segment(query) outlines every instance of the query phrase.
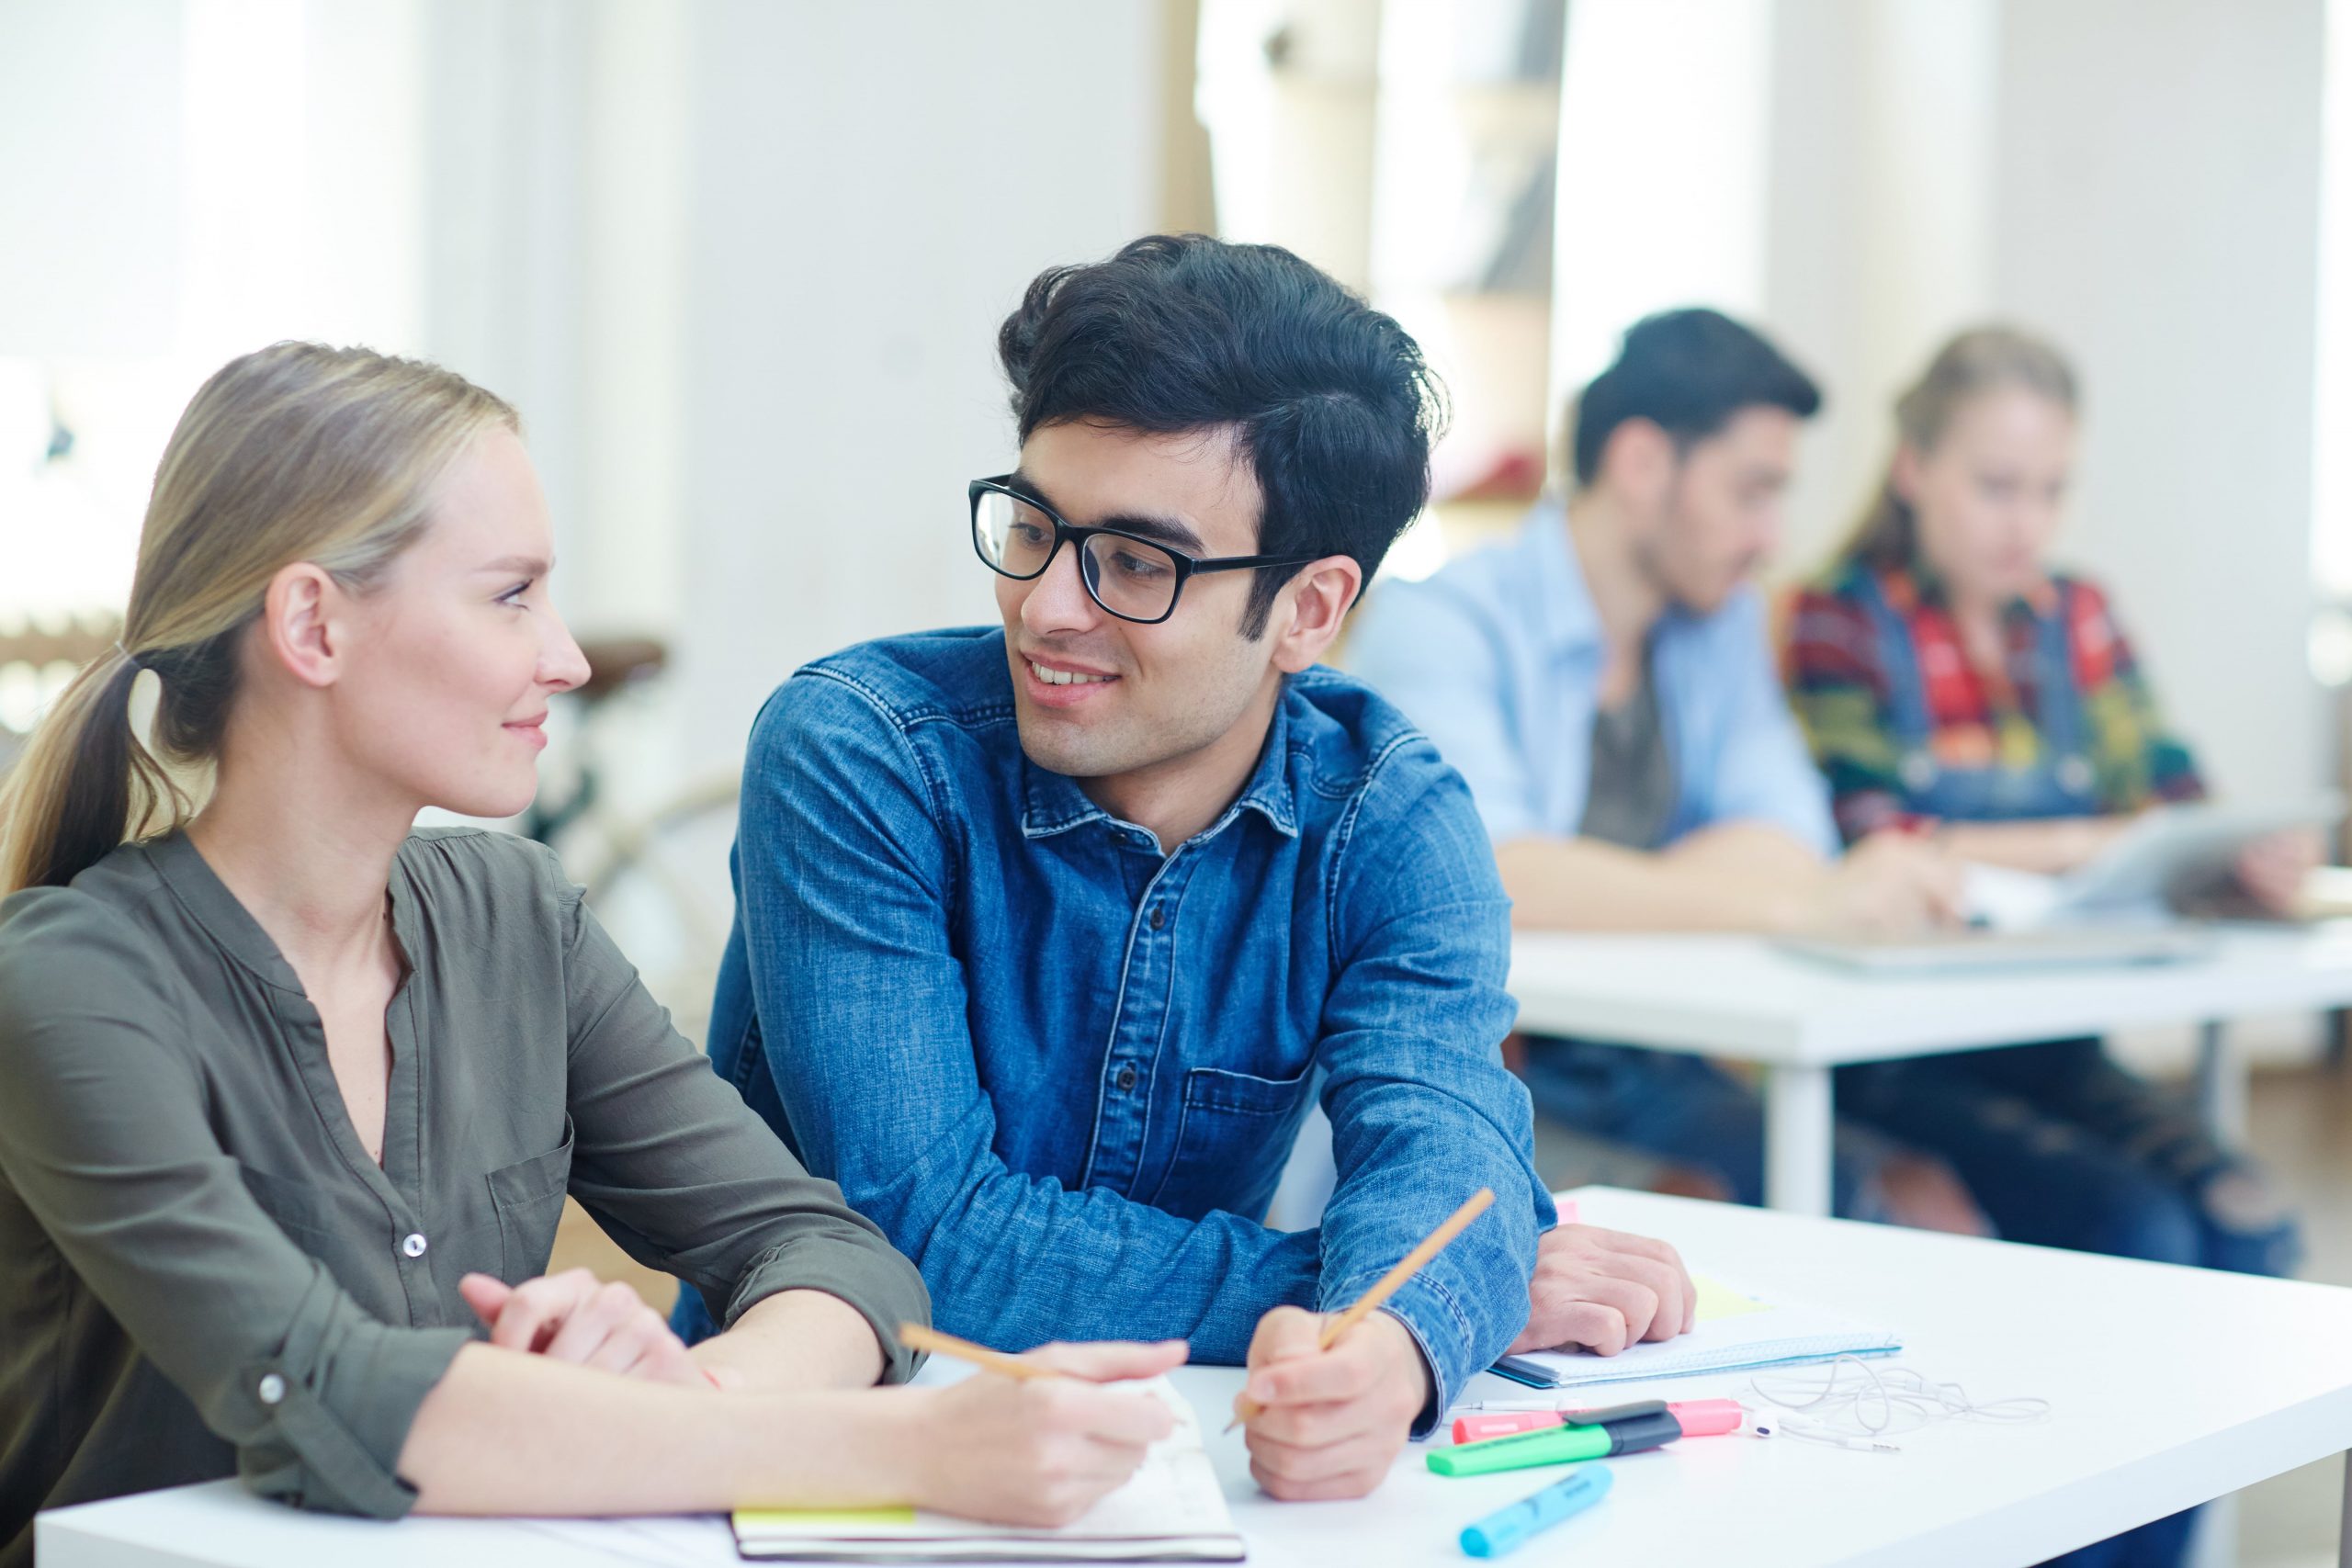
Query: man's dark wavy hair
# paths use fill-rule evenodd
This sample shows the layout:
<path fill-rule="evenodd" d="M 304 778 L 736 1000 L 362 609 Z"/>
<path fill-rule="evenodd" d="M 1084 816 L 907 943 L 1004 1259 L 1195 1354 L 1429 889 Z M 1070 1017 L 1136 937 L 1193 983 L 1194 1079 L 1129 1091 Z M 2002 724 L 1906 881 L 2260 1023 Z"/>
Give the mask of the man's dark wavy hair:
<path fill-rule="evenodd" d="M 1773 406 L 1809 420 L 1823 401 L 1817 386 L 1760 333 L 1713 310 L 1693 306 L 1645 316 L 1625 333 L 1618 359 L 1586 387 L 1577 402 L 1570 446 L 1573 472 L 1579 487 L 1593 483 L 1608 437 L 1627 420 L 1645 419 L 1666 431 L 1679 454 L 1721 432 L 1744 408 Z"/>
<path fill-rule="evenodd" d="M 1430 491 L 1430 447 L 1443 424 L 1443 389 L 1413 339 L 1395 321 L 1286 249 L 1182 234 L 1138 238 L 1103 262 L 1052 268 L 1037 276 L 1001 331 L 998 344 L 1022 440 L 1041 427 L 1087 421 L 1158 434 L 1230 429 L 1263 497 L 1256 553 L 1351 556 L 1368 581 L 1391 545 L 1420 512 Z M 1241 631 L 1258 638 L 1289 571 L 1276 567 L 1257 571 Z"/>

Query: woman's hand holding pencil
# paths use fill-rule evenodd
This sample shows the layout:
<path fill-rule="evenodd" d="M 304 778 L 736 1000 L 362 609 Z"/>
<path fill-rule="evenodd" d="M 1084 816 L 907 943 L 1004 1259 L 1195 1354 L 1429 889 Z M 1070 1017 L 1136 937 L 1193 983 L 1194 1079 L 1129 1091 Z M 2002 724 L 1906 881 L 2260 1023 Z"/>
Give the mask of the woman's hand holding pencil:
<path fill-rule="evenodd" d="M 1174 1418 L 1161 1400 L 1115 1384 L 1165 1373 L 1186 1359 L 1184 1342 L 1051 1344 L 1015 1357 L 913 1325 L 900 1325 L 899 1336 L 910 1347 L 972 1362 L 983 1372 L 946 1387 L 907 1389 L 899 1397 L 931 1404 L 923 1426 L 927 1437 L 912 1444 L 908 1461 L 917 1468 L 923 1506 L 967 1517 L 1051 1527 L 1068 1523 L 1133 1474 L 1150 1446 L 1173 1429 Z"/>

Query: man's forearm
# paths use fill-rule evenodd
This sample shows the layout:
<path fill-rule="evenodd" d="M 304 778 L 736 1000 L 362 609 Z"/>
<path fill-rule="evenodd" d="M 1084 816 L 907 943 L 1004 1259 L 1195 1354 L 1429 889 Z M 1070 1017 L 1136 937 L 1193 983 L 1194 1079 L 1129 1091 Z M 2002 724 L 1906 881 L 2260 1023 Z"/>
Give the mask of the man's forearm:
<path fill-rule="evenodd" d="M 696 1346 L 690 1354 L 720 1388 L 729 1392 L 769 1393 L 871 1386 L 881 1377 L 885 1363 L 881 1346 L 865 1316 L 835 1296 L 810 1290 L 790 1290 L 763 1299 L 745 1311 L 732 1328 Z"/>
<path fill-rule="evenodd" d="M 1586 931 L 1779 931 L 1794 926 L 1827 873 L 1826 863 L 1785 832 L 1758 824 L 1736 823 L 1702 830 L 1663 852 L 1643 852 L 1589 839 L 1528 838 L 1506 842 L 1498 850 L 1498 862 L 1513 906 L 1513 924 L 1521 929 Z"/>

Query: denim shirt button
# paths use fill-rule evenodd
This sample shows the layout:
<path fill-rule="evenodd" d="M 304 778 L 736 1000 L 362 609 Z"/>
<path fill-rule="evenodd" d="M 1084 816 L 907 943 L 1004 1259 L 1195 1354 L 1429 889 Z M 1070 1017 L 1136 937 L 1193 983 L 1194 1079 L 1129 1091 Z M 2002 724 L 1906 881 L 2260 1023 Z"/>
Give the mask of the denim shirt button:
<path fill-rule="evenodd" d="M 1117 1088 L 1123 1092 L 1132 1090 L 1137 1078 L 1136 1067 L 1131 1063 L 1122 1066 L 1116 1079 Z"/>
<path fill-rule="evenodd" d="M 1165 923 L 1164 907 L 1156 904 L 1149 912 L 1148 922 L 1150 929 L 1155 931 L 1161 930 Z"/>

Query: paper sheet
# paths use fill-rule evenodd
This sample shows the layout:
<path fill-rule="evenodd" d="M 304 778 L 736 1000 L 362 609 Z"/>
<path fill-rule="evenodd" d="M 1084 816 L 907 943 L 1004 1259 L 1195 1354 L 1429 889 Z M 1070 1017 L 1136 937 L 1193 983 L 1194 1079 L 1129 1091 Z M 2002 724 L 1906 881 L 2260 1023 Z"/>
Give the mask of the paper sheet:
<path fill-rule="evenodd" d="M 1600 1357 L 1579 1348 L 1536 1351 L 1525 1356 L 1557 1377 L 1561 1388 L 1822 1360 L 1842 1354 L 1871 1356 L 1889 1354 L 1901 1348 L 1898 1336 L 1825 1310 L 1773 1299 L 1694 1274 L 1701 1293 L 1699 1321 L 1691 1333 L 1668 1341 L 1637 1344 L 1612 1357 Z"/>
<path fill-rule="evenodd" d="M 1145 1461 L 1126 1483 L 1100 1500 L 1079 1519 L 1057 1531 L 992 1525 L 909 1508 L 862 1510 L 742 1510 L 735 1515 L 736 1533 L 746 1555 L 819 1554 L 829 1556 L 891 1555 L 904 1561 L 922 1559 L 928 1545 L 943 1556 L 1012 1551 L 1025 1557 L 1078 1559 L 1137 1555 L 1134 1544 L 1149 1543 L 1154 1556 L 1238 1560 L 1243 1552 L 1191 1405 L 1164 1377 L 1137 1382 L 1134 1387 L 1163 1401 L 1176 1416 L 1175 1430 L 1148 1450 Z"/>
<path fill-rule="evenodd" d="M 1692 1275 L 1697 1299 L 1696 1321 L 1702 1325 L 1769 1310 L 1765 1303 L 1736 1291 L 1708 1276 Z"/>

